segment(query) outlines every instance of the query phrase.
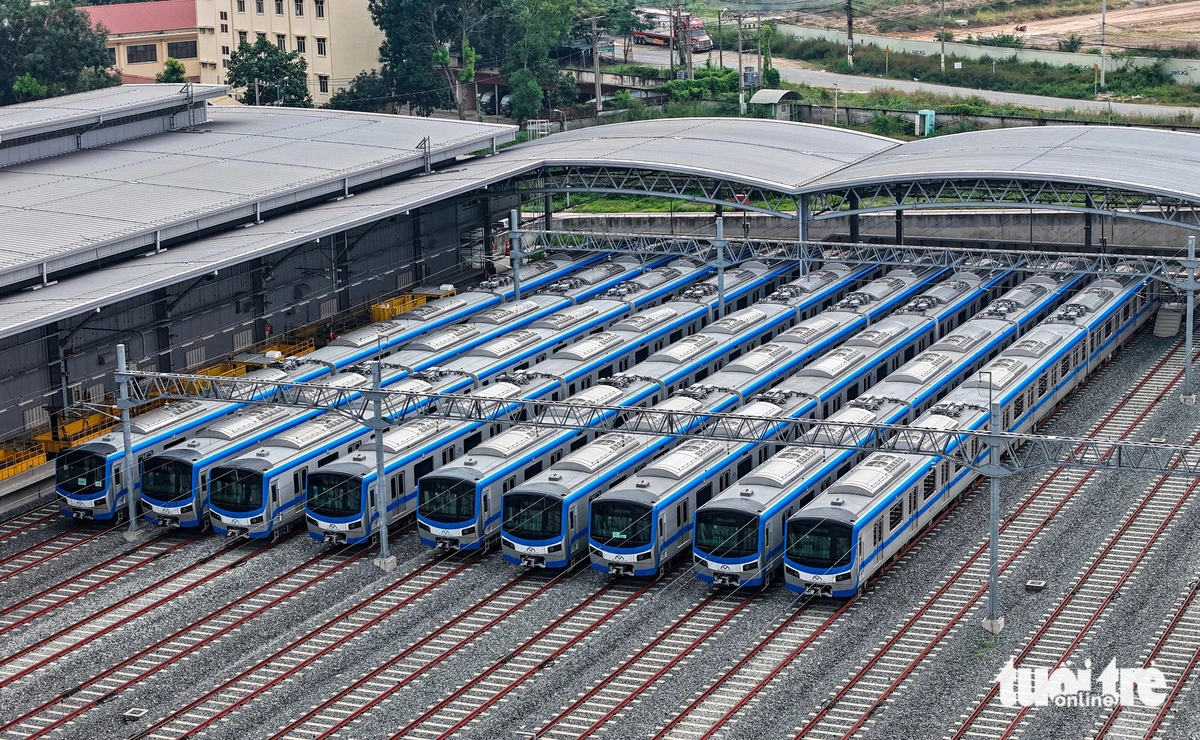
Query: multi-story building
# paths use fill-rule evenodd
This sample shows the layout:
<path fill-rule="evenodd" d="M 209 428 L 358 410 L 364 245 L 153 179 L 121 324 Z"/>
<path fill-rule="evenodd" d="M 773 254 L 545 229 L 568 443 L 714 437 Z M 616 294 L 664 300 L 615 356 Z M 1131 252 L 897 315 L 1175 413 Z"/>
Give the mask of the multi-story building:
<path fill-rule="evenodd" d="M 144 2 L 80 7 L 82 11 L 88 14 L 93 25 L 101 25 L 109 32 L 108 49 L 112 57 L 113 66 L 119 71 L 124 83 L 152 83 L 157 74 L 163 71 L 166 59 L 171 56 L 183 63 L 188 77 L 191 81 L 199 81 L 201 77 L 198 53 L 197 0 L 160 0 L 156 2 Z"/>
<path fill-rule="evenodd" d="M 309 87 L 315 104 L 322 105 L 339 87 L 345 87 L 360 72 L 378 68 L 383 33 L 374 25 L 368 7 L 368 0 L 194 0 L 198 27 L 200 82 L 224 85 L 231 54 L 241 42 L 253 43 L 258 36 L 263 36 L 285 50 L 299 52 L 307 62 Z"/>

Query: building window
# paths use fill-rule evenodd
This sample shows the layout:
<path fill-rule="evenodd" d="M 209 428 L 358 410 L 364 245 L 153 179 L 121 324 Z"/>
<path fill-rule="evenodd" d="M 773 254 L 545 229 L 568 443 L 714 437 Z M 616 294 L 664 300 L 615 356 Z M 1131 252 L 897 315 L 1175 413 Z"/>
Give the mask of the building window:
<path fill-rule="evenodd" d="M 256 8 L 256 13 L 260 15 L 264 14 L 264 0 L 256 0 L 255 4 Z"/>
<path fill-rule="evenodd" d="M 225 11 L 220 11 L 219 16 L 220 14 L 220 20 L 224 21 L 229 19 L 228 18 L 228 13 Z"/>
<path fill-rule="evenodd" d="M 256 36 L 258 40 L 265 40 L 266 36 L 265 32 L 258 32 L 257 31 Z"/>
<path fill-rule="evenodd" d="M 229 27 L 227 23 L 221 23 L 220 26 L 220 30 L 222 34 L 227 34 L 229 31 Z"/>
<path fill-rule="evenodd" d="M 275 14 L 280 16 L 284 15 L 284 0 L 275 0 Z"/>
<path fill-rule="evenodd" d="M 206 361 L 206 347 L 201 346 L 195 349 L 187 350 L 185 354 L 185 365 L 188 367 L 194 367 L 201 364 Z"/>
<path fill-rule="evenodd" d="M 318 75 L 319 91 L 321 93 L 329 93 L 329 77 L 324 75 Z"/>
<path fill-rule="evenodd" d="M 286 36 L 282 34 L 276 34 L 276 43 L 277 47 L 281 50 L 286 51 Z"/>
<path fill-rule="evenodd" d="M 326 319 L 331 317 L 337 313 L 338 305 L 338 300 L 334 298 L 322 302 L 320 305 L 320 313 L 321 319 Z"/>
<path fill-rule="evenodd" d="M 302 36 L 297 36 L 295 42 L 295 50 L 299 53 L 306 53 L 306 37 Z"/>
<path fill-rule="evenodd" d="M 326 48 L 326 38 L 316 37 L 317 56 L 326 56 L 327 49 Z"/>
<path fill-rule="evenodd" d="M 325 0 L 314 0 L 315 14 L 316 18 L 325 18 Z"/>
<path fill-rule="evenodd" d="M 242 13 L 246 13 L 246 7 L 245 0 L 237 0 L 237 12 Z"/>
<path fill-rule="evenodd" d="M 233 351 L 238 352 L 253 344 L 254 338 L 253 328 L 250 328 L 243 331 L 233 334 Z"/>
<path fill-rule="evenodd" d="M 126 47 L 128 64 L 147 63 L 157 61 L 157 44 L 146 44 L 144 45 L 133 45 Z"/>
<path fill-rule="evenodd" d="M 168 56 L 176 59 L 192 59 L 197 57 L 197 43 L 194 39 L 189 41 L 175 42 L 168 42 L 167 47 L 167 52 Z"/>
<path fill-rule="evenodd" d="M 116 66 L 116 47 L 107 47 L 107 50 L 109 58 L 109 62 L 110 66 Z"/>
<path fill-rule="evenodd" d="M 239 45 L 247 43 L 247 31 L 238 31 L 238 41 Z"/>
<path fill-rule="evenodd" d="M 303 0 L 295 0 L 294 7 L 295 5 L 295 17 L 301 17 L 304 15 L 304 11 Z"/>
<path fill-rule="evenodd" d="M 222 59 L 222 66 L 225 70 L 230 68 L 230 60 L 228 59 Z"/>
<path fill-rule="evenodd" d="M 222 55 L 228 56 L 230 53 L 230 47 L 228 46 L 223 46 L 222 45 L 221 50 Z"/>

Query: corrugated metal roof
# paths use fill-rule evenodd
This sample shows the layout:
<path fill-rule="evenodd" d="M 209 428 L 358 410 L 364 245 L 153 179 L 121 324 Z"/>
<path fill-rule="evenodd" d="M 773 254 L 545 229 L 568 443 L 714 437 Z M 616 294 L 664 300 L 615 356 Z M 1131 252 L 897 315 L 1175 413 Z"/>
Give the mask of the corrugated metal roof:
<path fill-rule="evenodd" d="M 189 29 L 195 29 L 197 25 L 195 0 L 157 0 L 153 2 L 140 2 L 81 7 L 80 10 L 89 15 L 93 26 L 102 25 L 113 35 Z"/>
<path fill-rule="evenodd" d="M 75 278 L 41 290 L 0 298 L 0 337 L 13 334 L 204 274 L 484 187 L 544 166 L 619 164 L 629 162 L 676 171 L 713 173 L 738 182 L 760 183 L 786 193 L 816 193 L 846 185 L 927 177 L 1010 175 L 1131 187 L 1152 192 L 1172 192 L 1200 204 L 1200 182 L 1193 176 L 1200 164 L 1200 136 L 1173 132 L 1081 127 L 1011 129 L 970 133 L 905 143 L 849 131 L 782 122 L 741 119 L 684 119 L 621 124 L 557 135 L 449 169 L 365 191 L 350 199 L 326 203 L 270 219 L 251 228 L 235 230 Z M 69 230 L 42 216 L 27 221 L 22 218 L 37 211 L 5 210 L 4 176 L 0 175 L 0 215 L 15 244 L 95 240 L 99 234 L 129 226 L 124 218 L 148 218 L 150 214 L 128 211 L 115 202 L 108 217 L 73 218 Z M 194 145 L 180 152 L 199 156 L 239 148 L 256 151 L 245 139 L 228 133 L 229 120 L 213 134 L 172 136 Z M 0 266 L 27 252 L 0 245 Z M 54 181 L 50 176 L 20 180 L 31 189 Z M 121 146 L 160 145 L 161 136 Z M 246 172 L 267 172 L 250 165 Z"/>
<path fill-rule="evenodd" d="M 154 244 L 156 230 L 164 240 L 219 223 L 249 218 L 258 203 L 263 211 L 326 195 L 423 167 L 422 140 L 428 136 L 434 164 L 514 137 L 515 127 L 469 122 L 320 110 L 210 107 L 209 121 L 194 131 L 165 133 L 0 168 L 0 208 L 12 208 L 19 214 L 10 227 L 0 231 L 0 252 L 13 258 L 0 260 L 0 285 L 19 283 L 40 274 L 42 263 L 51 272 Z M 103 107 L 100 101 L 91 100 L 93 110 Z"/>
<path fill-rule="evenodd" d="M 187 95 L 178 84 L 157 85 L 126 85 L 25 103 L 0 107 L 0 141 L 37 134 L 106 119 L 115 115 L 130 116 L 151 109 L 167 108 L 186 103 Z M 204 85 L 194 84 L 192 88 L 193 100 L 205 100 L 222 96 L 229 90 L 226 85 Z"/>
<path fill-rule="evenodd" d="M 798 101 L 801 97 L 794 91 L 789 90 L 767 89 L 763 88 L 755 92 L 749 102 L 752 104 L 777 104 L 783 101 Z"/>

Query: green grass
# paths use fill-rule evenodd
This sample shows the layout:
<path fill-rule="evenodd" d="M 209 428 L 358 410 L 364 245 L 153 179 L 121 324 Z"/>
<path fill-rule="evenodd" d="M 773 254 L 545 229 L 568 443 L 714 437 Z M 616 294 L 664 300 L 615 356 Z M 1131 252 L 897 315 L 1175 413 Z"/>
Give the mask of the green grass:
<path fill-rule="evenodd" d="M 1078 99 L 1094 99 L 1094 73 L 1091 68 L 1075 66 L 1054 66 L 1042 63 L 1018 62 L 1000 52 L 994 58 L 966 59 L 951 55 L 947 57 L 947 72 L 940 71 L 938 58 L 896 53 L 886 55 L 883 49 L 868 45 L 856 47 L 854 69 L 847 66 L 844 45 L 818 40 L 803 40 L 781 35 L 773 46 L 774 56 L 806 61 L 822 69 L 843 73 L 911 80 L 979 89 Z M 1200 105 L 1200 86 L 1192 84 L 1177 84 L 1160 64 L 1139 68 L 1125 67 L 1108 74 L 1106 90 L 1120 98 L 1140 96 L 1140 102 L 1180 105 Z M 955 70 L 954 65 L 960 62 L 963 68 Z"/>

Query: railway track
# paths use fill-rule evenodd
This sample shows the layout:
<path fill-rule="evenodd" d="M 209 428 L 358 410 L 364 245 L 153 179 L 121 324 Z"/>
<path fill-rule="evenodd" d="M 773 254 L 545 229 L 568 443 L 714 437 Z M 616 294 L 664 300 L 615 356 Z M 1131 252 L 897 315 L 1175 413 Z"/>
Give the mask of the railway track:
<path fill-rule="evenodd" d="M 1047 668 L 1051 672 L 1065 663 L 1072 653 L 1086 641 L 1092 628 L 1099 623 L 1121 591 L 1141 568 L 1179 515 L 1191 502 L 1191 495 L 1200 485 L 1200 481 L 1161 476 L 1132 508 L 1122 523 L 1072 585 L 1067 594 L 1035 630 L 1012 663 L 1019 667 Z M 999 687 L 994 686 L 986 691 L 953 734 L 954 738 L 985 736 L 1003 738 L 1017 737 L 1027 725 L 1032 707 L 1005 707 L 998 701 Z M 1195 445 L 1200 439 L 1200 430 L 1195 430 L 1188 445 Z"/>
<path fill-rule="evenodd" d="M 208 646 L 269 610 L 276 607 L 367 555 L 367 550 L 359 549 L 353 552 L 322 553 L 311 558 L 190 625 L 184 627 L 156 643 L 137 652 L 124 660 L 0 727 L 0 735 L 7 737 L 39 737 L 75 720 L 100 704 L 186 658 L 193 653 Z"/>
<path fill-rule="evenodd" d="M 462 558 L 448 555 L 429 561 L 378 592 L 342 611 L 313 630 L 177 710 L 158 720 L 135 737 L 161 739 L 191 737 L 230 715 L 285 681 L 297 675 L 377 625 L 433 591 L 440 585 L 479 562 L 477 557 Z"/>
<path fill-rule="evenodd" d="M 691 608 L 639 650 L 629 656 L 617 667 L 535 732 L 538 738 L 580 739 L 590 737 L 618 718 L 627 707 L 653 686 L 666 678 L 691 655 L 735 621 L 737 616 L 755 599 L 753 593 L 734 600 L 714 592 Z"/>
<path fill-rule="evenodd" d="M 1167 728 L 1176 711 L 1175 704 L 1200 661 L 1200 579 L 1194 581 L 1176 602 L 1153 644 L 1143 656 L 1138 665 L 1155 667 L 1163 672 L 1167 681 L 1167 692 L 1161 707 L 1150 707 L 1141 703 L 1116 707 L 1106 718 L 1098 723 L 1094 737 L 1098 740 L 1140 740 L 1153 738 Z"/>
<path fill-rule="evenodd" d="M 394 734 L 392 739 L 419 740 L 429 738 L 447 739 L 476 720 L 519 687 L 573 648 L 577 646 L 640 598 L 667 580 L 640 584 L 613 581 L 606 584 L 540 630 L 504 657 L 443 699 Z"/>
<path fill-rule="evenodd" d="M 176 573 L 169 579 L 140 590 L 134 594 L 98 611 L 82 621 L 66 627 L 0 660 L 0 688 L 5 687 L 43 667 L 96 640 L 184 594 L 247 562 L 270 549 L 269 545 L 245 552 L 246 542 L 232 543 Z"/>
<path fill-rule="evenodd" d="M 57 507 L 52 505 L 47 505 L 17 515 L 0 522 L 0 543 L 11 538 L 59 519 L 61 515 Z"/>
<path fill-rule="evenodd" d="M 10 579 L 22 573 L 90 543 L 111 532 L 112 528 L 100 530 L 85 528 L 72 528 L 28 547 L 16 553 L 0 559 L 0 582 Z"/>
<path fill-rule="evenodd" d="M 398 691 L 430 671 L 544 593 L 562 577 L 530 582 L 531 572 L 526 571 L 459 613 L 350 685 L 276 733 L 273 737 L 310 740 L 330 737 L 389 699 Z"/>
<path fill-rule="evenodd" d="M 108 585 L 142 567 L 174 553 L 193 541 L 193 537 L 182 537 L 177 535 L 159 537 L 139 545 L 130 547 L 109 559 L 66 580 L 27 597 L 8 607 L 0 609 L 0 636 L 31 622 L 73 601 Z"/>
<path fill-rule="evenodd" d="M 978 603 L 987 590 L 989 544 L 985 538 L 926 599 L 829 698 L 797 729 L 798 737 L 851 738 L 869 722 L 876 711 L 922 666 L 930 655 Z M 1095 471 L 1054 469 L 1042 477 L 1033 490 L 1001 524 L 999 545 L 1002 573 L 1024 555 L 1051 521 L 1093 477 Z M 1088 432 L 1086 436 L 1116 440 L 1135 432 L 1183 374 L 1182 349 L 1178 342 Z"/>

